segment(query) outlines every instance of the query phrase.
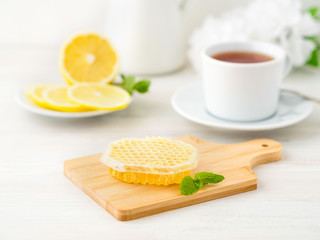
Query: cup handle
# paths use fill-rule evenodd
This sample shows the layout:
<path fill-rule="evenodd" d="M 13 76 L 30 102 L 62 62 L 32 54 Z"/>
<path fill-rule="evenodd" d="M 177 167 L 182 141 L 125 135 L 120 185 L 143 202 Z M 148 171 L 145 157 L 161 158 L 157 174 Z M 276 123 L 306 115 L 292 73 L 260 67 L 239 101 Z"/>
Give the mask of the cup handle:
<path fill-rule="evenodd" d="M 284 73 L 283 78 L 287 77 L 287 75 L 291 72 L 292 68 L 292 62 L 291 58 L 289 54 L 286 54 L 285 64 L 284 69 Z"/>

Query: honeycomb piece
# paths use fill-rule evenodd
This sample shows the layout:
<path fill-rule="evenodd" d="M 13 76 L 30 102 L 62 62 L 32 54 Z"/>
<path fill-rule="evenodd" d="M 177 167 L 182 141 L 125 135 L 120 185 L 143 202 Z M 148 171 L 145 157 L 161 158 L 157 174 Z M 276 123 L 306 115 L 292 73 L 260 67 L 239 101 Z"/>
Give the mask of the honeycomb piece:
<path fill-rule="evenodd" d="M 178 140 L 174 140 L 157 137 L 151 137 L 153 138 L 133 139 L 122 139 L 109 144 L 108 148 L 101 158 L 101 162 L 109 167 L 112 176 L 125 182 L 132 183 L 167 185 L 175 183 L 179 183 L 184 176 L 190 175 L 190 170 L 197 166 L 197 149 L 191 145 Z"/>

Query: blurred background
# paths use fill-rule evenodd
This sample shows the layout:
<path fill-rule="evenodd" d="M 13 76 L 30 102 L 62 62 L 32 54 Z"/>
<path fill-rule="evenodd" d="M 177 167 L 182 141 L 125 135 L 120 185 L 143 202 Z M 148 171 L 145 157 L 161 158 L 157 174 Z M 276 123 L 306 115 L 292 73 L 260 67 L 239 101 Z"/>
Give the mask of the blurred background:
<path fill-rule="evenodd" d="M 27 1 L 17 0 L 0 0 L 0 25 L 1 33 L 0 44 L 4 44 L 30 46 L 54 46 L 58 47 L 69 35 L 75 32 L 88 30 L 93 31 L 104 31 L 108 1 L 104 0 L 58 0 L 54 1 L 38 0 L 31 0 Z M 252 0 L 189 0 L 186 7 L 186 17 L 187 33 L 190 34 L 192 30 L 199 26 L 206 15 L 211 14 L 218 15 L 232 8 L 248 4 Z M 303 0 L 304 6 L 319 5 L 319 0 Z"/>
<path fill-rule="evenodd" d="M 15 64 L 24 63 L 26 68 L 22 69 L 18 71 L 33 72 L 35 67 L 39 71 L 43 68 L 53 68 L 57 69 L 57 64 L 51 67 L 49 63 L 57 62 L 58 54 L 58 50 L 63 42 L 72 34 L 81 31 L 93 31 L 104 32 L 106 23 L 106 15 L 108 8 L 108 1 L 102 0 L 58 0 L 54 1 L 34 0 L 25 1 L 19 0 L 0 0 L 0 27 L 1 31 L 0 44 L 0 64 L 2 72 L 13 73 Z M 251 0 L 189 0 L 185 9 L 186 33 L 188 38 L 194 29 L 200 26 L 205 16 L 212 14 L 217 16 L 233 8 L 241 6 L 246 6 Z M 319 4 L 319 0 L 304 0 L 302 4 L 306 7 Z M 19 51 L 19 56 L 10 54 L 12 50 Z M 59 77 L 58 71 L 51 72 L 56 75 L 51 77 Z"/>

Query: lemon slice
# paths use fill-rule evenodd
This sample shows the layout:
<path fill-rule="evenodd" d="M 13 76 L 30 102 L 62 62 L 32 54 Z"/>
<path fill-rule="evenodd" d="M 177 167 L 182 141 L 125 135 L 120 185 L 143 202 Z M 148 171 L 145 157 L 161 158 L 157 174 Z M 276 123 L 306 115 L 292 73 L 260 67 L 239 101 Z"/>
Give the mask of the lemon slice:
<path fill-rule="evenodd" d="M 89 33 L 85 34 L 80 34 L 73 37 L 61 48 L 59 63 L 61 73 L 65 80 L 70 84 L 86 82 L 95 83 L 107 83 L 113 80 L 118 72 L 119 68 L 119 59 L 116 52 L 107 39 L 95 33 Z"/>
<path fill-rule="evenodd" d="M 38 105 L 42 107 L 47 108 L 48 106 L 42 96 L 44 90 L 50 86 L 52 85 L 40 84 L 33 84 L 31 85 L 30 85 L 25 88 L 25 92 L 28 97 L 34 102 Z"/>
<path fill-rule="evenodd" d="M 68 92 L 68 96 L 71 101 L 87 107 L 95 109 L 110 110 L 117 110 L 125 108 L 129 103 L 131 98 L 127 91 L 119 87 L 111 85 L 103 85 L 86 83 L 77 84 L 69 87 Z"/>
<path fill-rule="evenodd" d="M 81 105 L 71 102 L 67 96 L 67 91 L 68 87 L 64 86 L 52 86 L 47 88 L 43 91 L 42 96 L 47 105 L 52 109 L 60 111 L 73 112 L 78 112 L 88 110 Z"/>

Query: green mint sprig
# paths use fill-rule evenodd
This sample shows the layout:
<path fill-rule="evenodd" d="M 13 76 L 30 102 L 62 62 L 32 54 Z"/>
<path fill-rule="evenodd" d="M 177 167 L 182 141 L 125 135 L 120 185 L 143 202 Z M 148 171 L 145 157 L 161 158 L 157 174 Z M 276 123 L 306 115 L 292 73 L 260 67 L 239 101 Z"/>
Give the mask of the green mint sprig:
<path fill-rule="evenodd" d="M 318 67 L 320 65 L 319 61 L 320 49 L 320 44 L 316 36 L 306 36 L 305 39 L 306 39 L 313 42 L 315 46 L 315 47 L 306 63 L 306 64 L 314 67 Z M 320 20 L 320 11 L 319 7 L 315 6 L 308 8 L 307 11 L 312 17 L 313 18 L 318 21 Z"/>
<path fill-rule="evenodd" d="M 138 81 L 137 82 L 134 76 L 126 76 L 122 74 L 121 75 L 122 82 L 121 85 L 131 96 L 135 90 L 136 91 L 140 93 L 144 93 L 148 92 L 150 84 L 151 84 L 150 80 L 145 79 Z"/>
<path fill-rule="evenodd" d="M 191 195 L 198 191 L 199 189 L 205 185 L 210 184 L 215 184 L 220 182 L 224 180 L 224 176 L 216 174 L 209 172 L 200 172 L 195 174 L 194 179 L 190 176 L 187 176 L 183 178 L 180 184 L 180 191 L 182 195 Z"/>
<path fill-rule="evenodd" d="M 315 47 L 306 63 L 308 65 L 315 66 L 313 67 L 318 67 L 319 65 L 319 60 L 320 44 L 318 42 L 316 37 L 314 36 L 312 37 L 304 37 L 307 39 L 311 41 L 315 44 Z"/>
<path fill-rule="evenodd" d="M 307 10 L 314 19 L 320 20 L 320 11 L 318 6 L 313 6 L 307 9 Z"/>

